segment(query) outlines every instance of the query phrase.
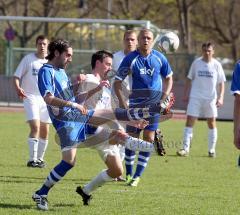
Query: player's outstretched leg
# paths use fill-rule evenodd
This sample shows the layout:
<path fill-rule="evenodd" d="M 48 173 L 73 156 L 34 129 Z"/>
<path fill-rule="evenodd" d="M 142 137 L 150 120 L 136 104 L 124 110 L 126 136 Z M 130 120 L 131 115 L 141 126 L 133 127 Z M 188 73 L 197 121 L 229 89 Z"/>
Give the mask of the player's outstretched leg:
<path fill-rule="evenodd" d="M 121 130 L 112 130 L 112 131 L 109 137 L 110 141 L 108 142 L 111 144 L 119 144 L 123 145 L 128 149 L 132 150 L 133 151 L 153 152 L 155 151 L 155 149 L 154 144 L 143 140 L 138 138 L 133 137 L 129 135 L 125 132 Z"/>
<path fill-rule="evenodd" d="M 98 126 L 112 120 L 127 121 L 137 120 L 149 118 L 156 114 L 157 113 L 161 115 L 165 115 L 169 113 L 171 108 L 174 103 L 174 97 L 172 93 L 165 99 L 158 104 L 149 107 L 143 108 L 131 108 L 127 109 L 117 108 L 113 110 L 115 111 L 107 110 L 96 110 L 92 116 L 88 121 L 88 123 L 94 126 Z"/>

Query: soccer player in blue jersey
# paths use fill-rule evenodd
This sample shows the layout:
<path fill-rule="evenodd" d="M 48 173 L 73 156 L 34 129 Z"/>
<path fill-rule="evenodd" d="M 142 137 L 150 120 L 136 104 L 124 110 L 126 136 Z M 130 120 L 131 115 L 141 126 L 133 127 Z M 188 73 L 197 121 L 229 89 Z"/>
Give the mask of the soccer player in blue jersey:
<path fill-rule="evenodd" d="M 240 150 L 240 61 L 238 61 L 235 66 L 233 73 L 231 87 L 231 94 L 234 95 L 234 110 L 233 114 L 234 124 L 234 144 L 236 147 L 236 148 Z M 238 161 L 238 166 L 240 166 L 240 155 Z"/>
<path fill-rule="evenodd" d="M 129 109 L 127 110 L 118 108 L 113 111 L 111 110 L 96 110 L 98 111 L 88 110 L 78 102 L 79 97 L 75 99 L 72 88 L 71 83 L 66 74 L 65 69 L 68 63 L 72 62 L 72 53 L 73 53 L 71 45 L 65 40 L 58 39 L 51 42 L 48 47 L 48 62 L 42 66 L 38 74 L 38 85 L 40 93 L 47 105 L 48 111 L 52 121 L 53 125 L 56 129 L 60 144 L 62 153 L 62 160 L 51 171 L 40 189 L 33 194 L 32 198 L 36 203 L 38 208 L 42 210 L 48 210 L 47 196 L 50 189 L 63 178 L 66 173 L 74 166 L 76 159 L 76 154 L 77 146 L 86 139 L 86 136 L 91 129 L 91 125 L 98 126 L 111 120 L 124 120 L 137 127 L 143 128 L 147 125 L 145 120 L 135 120 L 144 117 L 150 117 L 154 112 L 163 112 L 167 102 L 143 109 Z M 135 150 L 143 149 L 147 151 L 153 152 L 153 146 L 151 143 L 132 138 L 122 131 L 109 131 L 109 137 L 115 138 L 113 142 L 116 144 L 124 144 L 126 148 L 129 148 Z M 91 198 L 91 196 L 86 194 L 81 190 L 78 190 L 84 201 L 87 205 Z"/>
<path fill-rule="evenodd" d="M 129 97 L 129 108 L 141 108 L 150 106 L 163 100 L 169 95 L 172 88 L 172 70 L 165 56 L 152 48 L 153 42 L 153 33 L 147 29 L 142 29 L 138 36 L 138 42 L 139 46 L 137 50 L 129 53 L 123 60 L 118 70 L 114 85 L 115 92 L 119 100 L 120 107 L 124 108 L 128 108 L 122 93 L 122 82 L 130 73 L 132 80 L 131 93 Z M 125 159 L 127 180 L 127 184 L 131 186 L 137 186 L 150 157 L 150 152 L 146 152 L 140 151 L 138 157 L 138 161 L 135 173 L 133 175 L 133 168 L 135 156 L 135 152 L 126 148 L 125 151 Z M 158 127 L 158 123 L 160 118 L 160 115 L 156 113 L 149 120 L 149 125 L 143 129 L 143 139 L 150 142 L 154 142 L 154 134 Z M 137 129 L 131 126 L 127 126 L 127 131 L 131 136 L 138 137 L 142 129 Z M 164 91 L 163 88 L 163 81 L 164 83 Z"/>

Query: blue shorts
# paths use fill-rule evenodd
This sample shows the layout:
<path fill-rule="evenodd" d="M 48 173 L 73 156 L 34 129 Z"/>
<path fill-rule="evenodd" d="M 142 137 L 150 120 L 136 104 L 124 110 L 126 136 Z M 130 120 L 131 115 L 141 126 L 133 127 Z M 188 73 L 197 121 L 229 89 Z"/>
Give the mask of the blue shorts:
<path fill-rule="evenodd" d="M 88 130 L 89 125 L 87 123 L 94 113 L 94 110 L 89 110 L 87 115 L 83 115 L 79 112 L 74 112 L 69 114 L 75 115 L 69 117 L 73 117 L 74 120 L 64 121 L 64 126 L 63 126 L 57 130 L 57 132 L 59 139 L 60 144 L 62 151 L 65 147 L 65 149 L 69 149 L 75 147 L 80 144 L 80 142 L 84 141 L 86 139 L 86 135 Z"/>

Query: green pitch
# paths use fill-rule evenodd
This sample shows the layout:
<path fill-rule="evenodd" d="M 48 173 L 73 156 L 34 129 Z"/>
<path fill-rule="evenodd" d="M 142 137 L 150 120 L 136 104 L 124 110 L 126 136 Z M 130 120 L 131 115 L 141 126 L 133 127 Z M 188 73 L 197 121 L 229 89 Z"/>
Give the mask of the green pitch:
<path fill-rule="evenodd" d="M 176 151 L 181 145 L 181 140 L 184 121 L 170 120 L 161 124 L 165 141 L 164 145 L 167 151 L 167 156 L 161 157 L 153 155 L 145 172 L 137 188 L 128 187 L 123 183 L 116 182 L 108 183 L 95 192 L 90 207 L 83 206 L 81 199 L 75 192 L 76 186 L 85 184 L 101 170 L 105 167 L 95 151 L 88 149 L 79 149 L 78 151 L 76 167 L 71 170 L 62 181 L 53 188 L 48 197 L 49 203 L 49 211 L 45 214 L 107 214 L 111 215 L 126 214 L 132 215 L 147 214 L 195 214 L 217 214 L 239 214 L 240 198 L 239 186 L 240 170 L 237 166 L 237 159 L 238 153 L 232 143 L 232 122 L 218 122 L 218 130 L 219 136 L 217 148 L 217 155 L 215 159 L 207 157 L 207 126 L 205 121 L 198 121 L 194 130 L 194 137 L 189 158 L 176 157 Z M 0 113 L 0 214 L 23 214 L 43 214 L 43 212 L 37 211 L 34 203 L 31 199 L 32 193 L 39 188 L 51 169 L 59 162 L 61 156 L 58 147 L 54 142 L 54 130 L 51 128 L 50 143 L 45 158 L 48 166 L 43 169 L 37 169 L 27 168 L 28 148 L 26 142 L 26 137 L 28 133 L 28 127 L 24 120 L 24 115 L 20 113 Z"/>

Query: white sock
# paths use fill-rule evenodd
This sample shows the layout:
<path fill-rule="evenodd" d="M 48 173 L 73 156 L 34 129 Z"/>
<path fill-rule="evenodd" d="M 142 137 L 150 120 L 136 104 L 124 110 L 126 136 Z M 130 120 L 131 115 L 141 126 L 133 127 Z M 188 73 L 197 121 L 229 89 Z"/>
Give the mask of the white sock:
<path fill-rule="evenodd" d="M 131 150 L 135 151 L 152 152 L 154 151 L 154 145 L 152 143 L 145 141 L 141 139 L 136 138 L 129 136 L 128 136 L 125 141 L 125 147 Z"/>
<path fill-rule="evenodd" d="M 111 181 L 114 179 L 107 174 L 107 170 L 104 170 L 101 172 L 87 184 L 83 187 L 84 194 L 85 193 L 89 195 L 91 195 L 89 194 L 100 186 L 109 181 Z"/>
<path fill-rule="evenodd" d="M 183 141 L 183 149 L 188 152 L 190 151 L 190 146 L 193 135 L 193 128 L 191 127 L 186 127 L 184 128 Z"/>
<path fill-rule="evenodd" d="M 38 143 L 39 142 L 37 138 L 30 138 L 29 136 L 28 140 L 29 150 L 29 157 L 30 155 L 29 161 L 37 161 L 37 157 Z"/>
<path fill-rule="evenodd" d="M 37 155 L 37 159 L 43 161 L 44 159 L 45 152 L 48 145 L 48 140 L 43 139 L 39 138 L 38 148 Z"/>
<path fill-rule="evenodd" d="M 208 136 L 208 151 L 212 153 L 215 153 L 216 144 L 217 140 L 217 128 L 212 128 L 214 129 L 209 129 Z"/>

